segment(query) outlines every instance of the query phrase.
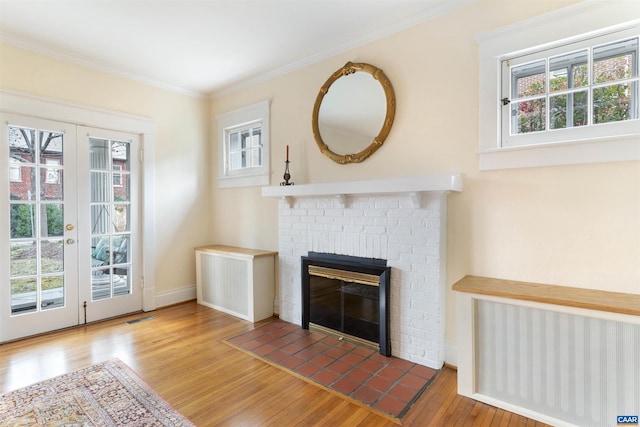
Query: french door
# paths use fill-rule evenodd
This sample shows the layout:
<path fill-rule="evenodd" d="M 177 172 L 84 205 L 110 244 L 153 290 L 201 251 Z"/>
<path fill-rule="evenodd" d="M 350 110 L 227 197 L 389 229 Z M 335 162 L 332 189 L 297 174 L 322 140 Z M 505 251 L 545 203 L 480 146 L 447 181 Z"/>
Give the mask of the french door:
<path fill-rule="evenodd" d="M 138 136 L 129 134 L 79 126 L 78 131 L 78 170 L 79 174 L 78 195 L 80 214 L 78 220 L 78 234 L 83 237 L 79 248 L 81 252 L 79 266 L 80 285 L 79 290 L 79 300 L 81 307 L 81 323 L 90 322 L 142 310 L 142 291 L 139 278 L 139 240 L 138 236 L 139 222 L 139 181 L 140 149 Z"/>
<path fill-rule="evenodd" d="M 0 342 L 63 328 L 139 310 L 142 303 L 139 281 L 136 277 L 139 260 L 137 238 L 138 217 L 137 196 L 138 181 L 137 172 L 139 144 L 135 136 L 15 115 L 1 114 L 2 132 L 0 139 L 0 220 Z"/>

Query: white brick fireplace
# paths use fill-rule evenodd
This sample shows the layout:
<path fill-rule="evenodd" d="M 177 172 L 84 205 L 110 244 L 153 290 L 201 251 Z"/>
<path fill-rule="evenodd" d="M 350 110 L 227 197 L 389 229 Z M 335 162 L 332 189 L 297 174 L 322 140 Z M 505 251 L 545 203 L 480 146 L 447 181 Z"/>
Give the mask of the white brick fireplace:
<path fill-rule="evenodd" d="M 447 194 L 452 191 L 463 191 L 460 174 L 447 174 L 377 180 L 314 184 L 263 188 L 262 196 L 282 198 L 279 205 L 279 288 L 278 313 L 283 320 L 297 324 L 302 323 L 301 270 L 301 256 L 305 256 L 311 251 L 371 258 L 385 259 L 391 268 L 391 315 L 390 330 L 392 355 L 437 369 L 441 368 L 444 362 L 445 276 Z"/>

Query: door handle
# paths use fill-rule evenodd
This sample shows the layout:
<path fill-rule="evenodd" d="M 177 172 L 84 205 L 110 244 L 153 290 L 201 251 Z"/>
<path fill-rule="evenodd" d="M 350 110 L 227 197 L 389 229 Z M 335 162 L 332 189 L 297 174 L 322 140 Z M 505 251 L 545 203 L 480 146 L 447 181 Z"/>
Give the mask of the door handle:
<path fill-rule="evenodd" d="M 75 242 L 75 240 L 70 238 L 66 240 L 66 243 L 69 244 L 74 244 Z"/>
<path fill-rule="evenodd" d="M 65 227 L 66 230 L 68 231 L 72 231 L 74 229 L 74 225 L 72 224 L 67 224 Z"/>

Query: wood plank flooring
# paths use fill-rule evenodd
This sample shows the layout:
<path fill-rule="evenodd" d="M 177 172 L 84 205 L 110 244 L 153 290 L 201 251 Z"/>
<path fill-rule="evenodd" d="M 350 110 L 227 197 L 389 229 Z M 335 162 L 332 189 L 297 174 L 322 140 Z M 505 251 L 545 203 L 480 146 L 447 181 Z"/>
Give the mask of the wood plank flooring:
<path fill-rule="evenodd" d="M 434 382 L 401 420 L 397 420 L 294 376 L 225 344 L 224 340 L 254 328 L 253 324 L 202 306 L 189 302 L 147 313 L 142 313 L 0 345 L 0 394 L 101 361 L 118 358 L 128 365 L 174 407 L 199 426 L 396 426 L 545 426 L 541 423 L 456 395 L 456 370 L 444 368 Z M 127 325 L 128 320 L 150 317 L 154 318 Z"/>

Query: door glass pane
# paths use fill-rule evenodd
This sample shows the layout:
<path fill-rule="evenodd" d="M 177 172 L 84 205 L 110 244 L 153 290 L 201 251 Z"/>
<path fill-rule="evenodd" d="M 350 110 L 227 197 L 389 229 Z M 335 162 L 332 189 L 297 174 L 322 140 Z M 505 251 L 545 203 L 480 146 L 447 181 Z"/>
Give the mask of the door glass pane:
<path fill-rule="evenodd" d="M 49 166 L 41 168 L 40 181 L 41 195 L 43 200 L 62 200 L 63 196 L 63 170 L 58 167 L 50 167 Z"/>
<path fill-rule="evenodd" d="M 118 235 L 113 238 L 113 264 L 121 264 L 129 262 L 129 235 Z"/>
<path fill-rule="evenodd" d="M 123 170 L 127 171 L 130 170 L 129 164 L 130 156 L 130 144 L 126 142 L 113 141 L 112 148 L 112 169 L 117 170 Z"/>
<path fill-rule="evenodd" d="M 39 131 L 40 138 L 39 163 L 43 165 L 48 164 L 63 165 L 63 134 L 59 132 L 43 131 Z"/>
<path fill-rule="evenodd" d="M 64 277 L 60 274 L 55 276 L 43 277 L 41 282 L 42 284 L 42 299 L 41 306 L 43 310 L 55 308 L 64 306 Z"/>
<path fill-rule="evenodd" d="M 63 226 L 63 205 L 59 204 L 41 204 L 41 212 L 40 217 L 41 221 L 40 228 L 41 226 L 40 233 L 42 237 L 54 237 L 63 236 L 64 231 Z"/>
<path fill-rule="evenodd" d="M 111 249 L 110 248 L 110 240 L 109 236 L 103 236 L 101 237 L 92 237 L 92 266 L 97 267 L 110 264 L 111 259 L 110 258 Z"/>
<path fill-rule="evenodd" d="M 91 209 L 91 220 L 92 228 L 91 230 L 92 234 L 107 234 L 110 230 L 110 212 L 109 214 L 110 204 L 92 204 Z"/>
<path fill-rule="evenodd" d="M 114 296 L 126 295 L 131 293 L 131 285 L 129 271 L 131 266 L 120 266 L 114 269 Z"/>
<path fill-rule="evenodd" d="M 113 177 L 114 181 L 113 190 L 113 200 L 117 202 L 120 201 L 130 201 L 130 182 L 128 173 L 120 172 L 115 172 Z M 118 182 L 118 184 L 115 183 Z"/>
<path fill-rule="evenodd" d="M 93 170 L 109 170 L 109 140 L 90 138 L 90 168 Z"/>
<path fill-rule="evenodd" d="M 41 273 L 45 274 L 50 273 L 59 273 L 64 271 L 64 245 L 63 240 L 43 240 L 41 243 Z"/>
<path fill-rule="evenodd" d="M 111 268 L 100 268 L 94 270 L 92 276 L 92 300 L 98 300 L 112 297 L 111 296 Z"/>
<path fill-rule="evenodd" d="M 22 314 L 37 311 L 37 278 L 27 278 L 25 279 L 17 279 L 11 280 L 11 314 Z"/>
<path fill-rule="evenodd" d="M 14 241 L 10 243 L 10 277 L 29 276 L 35 276 L 37 273 L 37 246 L 35 241 Z"/>
<path fill-rule="evenodd" d="M 24 204 L 10 203 L 10 238 L 14 239 L 23 238 L 31 238 L 35 237 L 35 203 L 22 203 Z"/>
<path fill-rule="evenodd" d="M 34 200 L 36 193 L 36 171 L 35 167 L 29 166 L 21 165 L 19 169 L 20 173 L 13 172 L 17 179 L 10 181 L 10 200 L 18 200 L 25 201 Z M 11 166 L 15 167 L 16 163 L 14 162 L 10 162 Z"/>
<path fill-rule="evenodd" d="M 109 180 L 109 172 L 97 172 L 91 171 L 91 202 L 101 202 L 110 201 Z"/>
<path fill-rule="evenodd" d="M 129 204 L 119 203 L 115 205 L 114 220 L 114 224 L 115 232 L 123 232 L 130 231 L 130 213 Z"/>

